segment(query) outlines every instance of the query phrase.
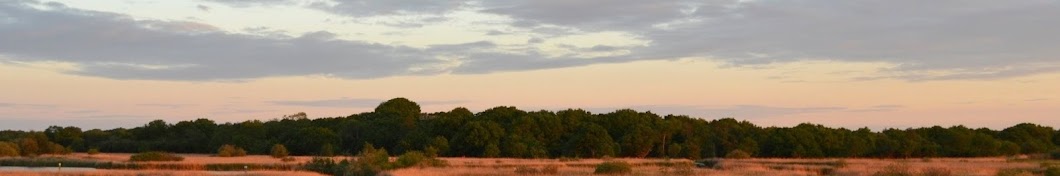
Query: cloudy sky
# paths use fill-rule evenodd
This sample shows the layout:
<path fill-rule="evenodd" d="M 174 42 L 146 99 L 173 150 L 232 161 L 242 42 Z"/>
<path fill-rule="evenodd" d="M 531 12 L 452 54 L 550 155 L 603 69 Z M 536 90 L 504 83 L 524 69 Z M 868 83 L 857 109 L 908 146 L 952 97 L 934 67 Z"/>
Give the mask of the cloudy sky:
<path fill-rule="evenodd" d="M 476 112 L 498 105 L 515 106 L 525 110 L 579 108 L 601 113 L 623 108 L 666 114 L 685 114 L 708 119 L 732 117 L 766 126 L 791 126 L 805 121 L 839 127 L 901 128 L 940 125 L 1001 128 L 1024 122 L 1060 127 L 1060 15 L 1060 0 L 965 0 L 957 1 L 869 0 L 862 1 L 682 0 L 654 1 L 630 0 L 252 0 L 0 0 L 0 122 L 0 129 L 41 130 L 50 125 L 73 125 L 89 128 L 136 127 L 156 118 L 174 122 L 206 117 L 222 122 L 276 118 L 302 111 L 314 117 L 343 116 L 370 110 L 380 102 L 393 97 L 409 97 L 431 113 L 465 106 Z"/>

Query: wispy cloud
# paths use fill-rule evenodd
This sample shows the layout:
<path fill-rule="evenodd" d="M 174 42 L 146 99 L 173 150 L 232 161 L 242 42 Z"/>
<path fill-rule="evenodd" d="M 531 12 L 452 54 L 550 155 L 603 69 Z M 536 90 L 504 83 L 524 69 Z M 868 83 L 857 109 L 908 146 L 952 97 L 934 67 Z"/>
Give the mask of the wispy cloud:
<path fill-rule="evenodd" d="M 721 118 L 728 117 L 748 119 L 755 118 L 765 118 L 776 117 L 795 114 L 820 113 L 842 111 L 849 109 L 842 107 L 778 107 L 759 105 L 744 105 L 722 106 L 701 106 L 679 105 L 642 105 L 640 106 L 614 107 L 608 108 L 589 108 L 588 110 L 598 113 L 604 113 L 626 108 L 642 111 L 650 111 L 659 114 L 668 114 L 687 115 L 706 118 Z"/>

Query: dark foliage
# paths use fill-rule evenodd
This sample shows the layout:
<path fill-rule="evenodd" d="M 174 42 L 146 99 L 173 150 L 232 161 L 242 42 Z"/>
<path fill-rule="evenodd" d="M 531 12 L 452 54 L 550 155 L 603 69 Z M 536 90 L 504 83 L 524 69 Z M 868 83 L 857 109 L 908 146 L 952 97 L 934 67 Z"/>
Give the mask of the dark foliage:
<path fill-rule="evenodd" d="M 635 157 L 682 158 L 694 159 L 726 157 L 731 151 L 740 151 L 754 157 L 785 157 L 808 158 L 839 157 L 913 158 L 928 157 L 971 157 L 1045 153 L 1055 150 L 1060 140 L 1060 132 L 1051 127 L 1025 123 L 998 130 L 983 128 L 974 129 L 963 126 L 872 130 L 865 128 L 856 129 L 832 128 L 814 124 L 802 124 L 792 127 L 761 127 L 751 123 L 728 118 L 710 120 L 680 115 L 663 115 L 626 109 L 597 115 L 581 109 L 526 111 L 511 106 L 501 106 L 474 113 L 465 108 L 456 108 L 450 111 L 422 113 L 418 104 L 402 97 L 381 103 L 374 111 L 341 117 L 309 118 L 304 112 L 265 121 L 255 120 L 233 123 L 217 123 L 207 118 L 173 123 L 157 120 L 136 128 L 94 129 L 84 131 L 80 128 L 52 126 L 42 132 L 0 131 L 0 140 L 16 144 L 20 155 L 32 156 L 42 154 L 65 152 L 65 147 L 81 153 L 94 148 L 101 152 L 137 153 L 147 151 L 166 151 L 180 153 L 214 153 L 225 144 L 241 147 L 247 154 L 271 154 L 274 145 L 282 145 L 290 155 L 329 155 L 357 154 L 366 142 L 387 149 L 389 155 L 397 156 L 412 151 L 424 151 L 426 156 L 512 157 L 521 158 Z"/>

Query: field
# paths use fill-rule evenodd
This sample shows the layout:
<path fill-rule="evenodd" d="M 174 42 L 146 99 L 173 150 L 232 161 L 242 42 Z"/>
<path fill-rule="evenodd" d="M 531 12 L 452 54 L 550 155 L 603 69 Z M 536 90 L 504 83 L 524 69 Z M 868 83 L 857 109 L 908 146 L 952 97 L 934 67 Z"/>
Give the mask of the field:
<path fill-rule="evenodd" d="M 1025 171 L 1029 173 L 1039 170 L 1042 164 L 1034 161 L 1011 161 L 1005 158 L 936 158 L 914 159 L 767 159 L 763 158 L 731 160 L 722 160 L 718 166 L 713 168 L 702 168 L 691 166 L 692 161 L 685 159 L 642 159 L 622 158 L 609 160 L 627 162 L 633 166 L 631 175 L 825 175 L 870 175 L 882 171 L 908 172 L 917 174 L 927 172 L 955 175 L 996 175 L 1000 171 Z M 417 167 L 388 171 L 393 175 L 433 175 L 476 176 L 499 175 L 592 175 L 596 165 L 605 161 L 605 159 L 522 159 L 500 158 L 442 158 L 449 163 L 449 167 Z M 149 164 L 166 164 L 183 166 L 176 169 L 116 170 L 73 171 L 69 169 L 60 173 L 55 170 L 8 170 L 0 169 L 0 175 L 231 175 L 321 175 L 314 172 L 282 170 L 218 171 L 206 171 L 202 165 L 221 164 L 296 165 L 312 158 L 305 156 L 294 157 L 296 161 L 284 162 L 268 156 L 257 155 L 241 157 L 213 157 L 208 155 L 184 154 L 185 160 L 172 162 L 149 162 Z M 70 159 L 110 162 L 125 162 L 131 154 L 104 154 L 90 155 L 78 153 L 69 155 L 49 156 Z M 551 172 L 543 172 L 545 167 L 556 168 Z"/>

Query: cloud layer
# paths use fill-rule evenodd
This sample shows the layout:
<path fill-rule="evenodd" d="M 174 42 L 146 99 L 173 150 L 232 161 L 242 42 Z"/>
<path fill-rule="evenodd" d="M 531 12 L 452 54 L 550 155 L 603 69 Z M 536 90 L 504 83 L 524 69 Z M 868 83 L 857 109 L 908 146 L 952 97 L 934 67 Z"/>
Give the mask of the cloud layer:
<path fill-rule="evenodd" d="M 647 46 L 634 47 L 596 46 L 584 48 L 583 52 L 630 51 L 626 54 L 589 57 L 555 56 L 542 50 L 528 49 L 523 52 L 496 52 L 498 48 L 525 47 L 542 42 L 542 38 L 533 38 L 526 44 L 503 45 L 487 42 L 419 48 L 340 39 L 334 31 L 323 31 L 296 36 L 280 38 L 229 33 L 207 24 L 183 21 L 139 20 L 127 15 L 74 9 L 55 3 L 43 4 L 32 1 L 7 1 L 0 3 L 0 53 L 19 62 L 57 61 L 77 64 L 79 69 L 69 73 L 120 79 L 203 80 L 249 79 L 276 76 L 322 75 L 356 79 L 418 74 L 463 73 L 469 74 L 582 66 L 591 64 L 695 57 L 720 60 L 736 65 L 748 65 L 809 60 L 826 60 L 848 62 L 884 62 L 896 65 L 888 74 L 856 79 L 884 79 L 895 78 L 909 80 L 967 79 L 993 79 L 1060 71 L 1060 32 L 1060 1 L 911 1 L 770 1 L 766 0 L 650 1 L 601 1 L 522 0 L 506 1 L 434 1 L 412 0 L 386 1 L 293 1 L 285 0 L 253 1 L 214 0 L 237 8 L 254 5 L 296 5 L 292 8 L 316 9 L 353 18 L 389 15 L 450 17 L 446 13 L 461 11 L 499 15 L 511 18 L 508 23 L 519 31 L 531 31 L 543 29 L 570 29 L 563 31 L 620 32 L 651 42 Z M 512 33 L 492 29 L 491 36 Z M 442 59 L 437 56 L 455 53 L 455 57 Z M 557 31 L 555 37 L 571 34 Z"/>

